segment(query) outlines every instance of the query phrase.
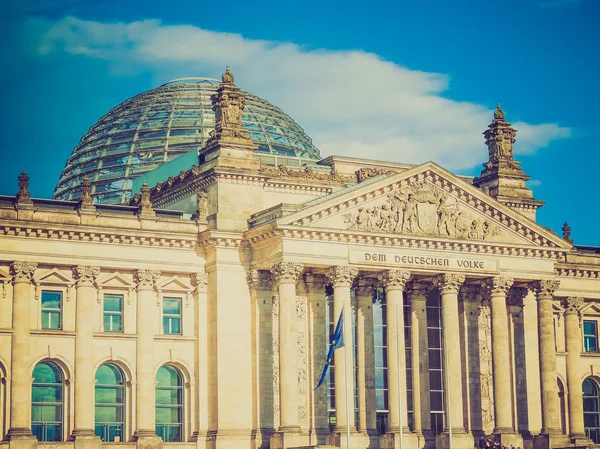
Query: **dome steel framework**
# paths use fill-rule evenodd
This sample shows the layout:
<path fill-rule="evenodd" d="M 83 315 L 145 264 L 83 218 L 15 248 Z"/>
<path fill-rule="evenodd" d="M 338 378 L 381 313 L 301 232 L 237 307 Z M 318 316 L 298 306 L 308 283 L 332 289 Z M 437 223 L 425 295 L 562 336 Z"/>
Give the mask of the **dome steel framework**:
<path fill-rule="evenodd" d="M 159 87 L 139 94 L 119 104 L 98 120 L 81 139 L 68 160 L 56 186 L 54 199 L 72 200 L 81 197 L 80 185 L 84 177 L 88 176 L 92 185 L 92 195 L 96 203 L 122 204 L 127 202 L 132 194 L 132 180 L 190 151 L 197 151 L 205 145 L 215 125 L 215 116 L 210 98 L 216 91 L 220 81 L 208 78 L 183 78 L 166 83 Z M 248 131 L 249 136 L 258 147 L 258 152 L 313 161 L 320 160 L 319 151 L 301 127 L 290 117 L 278 108 L 267 101 L 245 91 L 246 105 L 243 115 L 243 125 Z"/>

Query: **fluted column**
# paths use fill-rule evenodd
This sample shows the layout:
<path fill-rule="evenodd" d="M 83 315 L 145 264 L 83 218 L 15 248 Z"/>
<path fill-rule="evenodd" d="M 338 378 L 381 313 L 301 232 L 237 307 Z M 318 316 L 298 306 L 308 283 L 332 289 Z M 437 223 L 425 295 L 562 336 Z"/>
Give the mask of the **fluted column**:
<path fill-rule="evenodd" d="M 154 365 L 154 332 L 156 320 L 155 312 L 156 308 L 156 298 L 155 285 L 160 276 L 160 271 L 142 269 L 134 271 L 134 279 L 137 284 L 137 332 L 136 365 L 137 384 L 136 389 L 136 415 L 137 439 L 156 437 L 155 424 L 155 388 Z"/>
<path fill-rule="evenodd" d="M 458 303 L 457 295 L 461 285 L 465 280 L 465 276 L 457 274 L 443 274 L 434 277 L 434 285 L 440 289 L 442 307 L 444 356 L 447 363 L 444 374 L 445 382 L 445 399 L 447 417 L 446 427 L 450 421 L 453 435 L 465 433 L 463 414 L 463 398 L 462 383 L 458 381 L 463 378 L 461 360 Z"/>
<path fill-rule="evenodd" d="M 270 269 L 278 288 L 279 298 L 279 361 L 280 391 L 280 432 L 298 432 L 300 429 L 298 413 L 298 363 L 296 355 L 297 337 L 296 296 L 296 284 L 303 269 L 303 265 L 289 262 L 279 262 Z"/>
<path fill-rule="evenodd" d="M 37 268 L 37 263 L 31 262 L 16 261 L 11 264 L 13 291 L 13 306 L 12 325 L 13 331 L 11 345 L 11 389 L 10 422 L 11 426 L 8 432 L 8 438 L 31 437 L 31 403 L 30 342 L 30 315 L 31 283 L 34 273 Z"/>
<path fill-rule="evenodd" d="M 355 292 L 358 306 L 357 315 L 357 378 L 359 409 L 359 431 L 366 432 L 376 429 L 376 409 L 374 355 L 374 331 L 372 306 L 373 302 L 373 292 L 374 288 L 371 280 L 366 278 L 359 278 L 356 283 Z"/>
<path fill-rule="evenodd" d="M 406 289 L 407 293 L 407 298 L 411 307 L 411 330 L 413 405 L 414 431 L 416 434 L 431 435 L 430 401 L 429 392 L 430 388 L 429 379 L 428 336 L 427 330 L 426 307 L 427 296 L 431 286 L 425 282 L 417 281 L 408 282 Z"/>
<path fill-rule="evenodd" d="M 355 430 L 353 395 L 354 390 L 353 361 L 352 315 L 350 289 L 351 284 L 358 273 L 357 269 L 346 266 L 334 266 L 326 270 L 326 275 L 333 286 L 334 292 L 334 324 L 338 319 L 343 308 L 344 312 L 344 348 L 334 351 L 335 398 L 336 408 L 336 432 L 346 433 L 346 424 L 347 420 L 346 405 L 349 400 L 350 418 L 350 427 L 351 431 Z M 346 375 L 347 359 L 350 370 L 347 377 L 349 397 L 346 397 Z"/>
<path fill-rule="evenodd" d="M 73 276 L 76 281 L 76 325 L 75 348 L 75 373 L 74 380 L 75 402 L 74 425 L 73 436 L 76 438 L 80 436 L 94 436 L 94 386 L 95 382 L 93 356 L 93 337 L 95 321 L 91 318 L 94 314 L 94 303 L 97 296 L 95 286 L 96 279 L 100 272 L 100 268 L 89 266 L 74 266 L 73 271 Z"/>
<path fill-rule="evenodd" d="M 566 349 L 567 353 L 566 362 L 566 368 L 568 393 L 568 401 L 570 432 L 570 437 L 574 439 L 582 439 L 586 438 L 583 419 L 583 404 L 581 380 L 579 373 L 579 369 L 581 349 L 580 312 L 583 305 L 583 298 L 579 297 L 569 297 L 564 300 L 565 312 Z"/>
<path fill-rule="evenodd" d="M 379 279 L 385 288 L 387 312 L 387 320 L 386 324 L 387 330 L 388 388 L 389 432 L 394 433 L 399 432 L 401 425 L 404 432 L 408 432 L 408 416 L 407 412 L 405 346 L 403 299 L 403 293 L 406 283 L 410 277 L 410 271 L 388 270 L 380 275 Z"/>
<path fill-rule="evenodd" d="M 537 296 L 538 323 L 539 335 L 540 373 L 541 380 L 542 400 L 542 434 L 557 434 L 561 433 L 559 422 L 559 410 L 557 386 L 557 378 L 553 310 L 552 306 L 554 293 L 558 288 L 561 282 L 554 280 L 541 280 L 531 284 L 532 289 L 536 292 Z"/>
<path fill-rule="evenodd" d="M 495 423 L 494 434 L 514 434 L 512 393 L 511 382 L 511 371 L 509 327 L 506 298 L 508 291 L 513 283 L 513 279 L 498 276 L 489 279 L 485 279 L 483 283 L 484 291 L 490 298 L 491 315 L 493 374 Z"/>
<path fill-rule="evenodd" d="M 208 377 L 207 368 L 209 363 L 208 356 L 208 320 L 207 299 L 208 273 L 192 273 L 190 276 L 191 283 L 194 287 L 194 296 L 196 313 L 195 326 L 195 334 L 196 338 L 195 347 L 195 376 L 196 386 L 194 431 L 191 439 L 202 443 L 208 429 Z"/>

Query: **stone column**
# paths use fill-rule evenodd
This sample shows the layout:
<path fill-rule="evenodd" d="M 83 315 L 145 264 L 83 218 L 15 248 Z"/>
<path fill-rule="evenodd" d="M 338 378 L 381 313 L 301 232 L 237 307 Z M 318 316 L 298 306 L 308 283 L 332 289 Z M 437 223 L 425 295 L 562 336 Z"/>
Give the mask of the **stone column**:
<path fill-rule="evenodd" d="M 420 281 L 413 281 L 406 284 L 407 298 L 411 307 L 411 331 L 412 365 L 413 407 L 414 431 L 418 436 L 423 435 L 427 437 L 432 436 L 431 428 L 430 405 L 429 388 L 430 390 L 429 377 L 428 336 L 427 330 L 426 307 L 427 296 L 431 285 Z"/>
<path fill-rule="evenodd" d="M 207 299 L 208 273 L 192 273 L 190 276 L 191 284 L 195 287 L 194 292 L 195 309 L 196 313 L 195 326 L 195 334 L 196 338 L 195 347 L 195 375 L 196 387 L 194 430 L 191 441 L 195 441 L 197 449 L 202 449 L 206 447 L 206 436 L 208 429 L 208 378 L 207 367 L 209 363 L 208 354 L 208 322 Z"/>
<path fill-rule="evenodd" d="M 509 290 L 513 283 L 513 279 L 499 276 L 483 280 L 484 292 L 489 296 L 491 311 L 493 376 L 495 423 L 494 432 L 495 436 L 514 435 L 513 407 L 511 381 L 511 364 L 510 349 L 509 326 L 506 297 Z"/>
<path fill-rule="evenodd" d="M 554 280 L 542 280 L 531 283 L 531 288 L 536 292 L 537 296 L 538 323 L 539 335 L 539 347 L 542 400 L 542 424 L 541 435 L 560 435 L 561 431 L 559 423 L 559 410 L 557 384 L 557 378 L 555 344 L 554 326 L 553 317 L 553 297 L 554 293 L 558 288 L 561 282 Z"/>
<path fill-rule="evenodd" d="M 327 326 L 326 319 L 326 315 L 325 280 L 324 276 L 307 273 L 305 276 L 305 282 L 308 299 L 309 313 L 310 338 L 311 344 L 311 357 L 312 387 L 313 389 L 320 378 L 327 356 L 328 351 L 326 333 Z M 328 398 L 326 384 L 312 392 L 312 397 L 314 417 L 314 429 L 316 433 L 318 444 L 323 444 L 329 431 L 328 422 Z"/>
<path fill-rule="evenodd" d="M 378 277 L 385 289 L 387 313 L 387 334 L 388 388 L 389 428 L 389 433 L 399 433 L 401 425 L 403 433 L 409 433 L 408 422 L 406 387 L 405 339 L 404 328 L 403 292 L 406 283 L 410 277 L 410 271 L 388 270 Z"/>
<path fill-rule="evenodd" d="M 357 357 L 359 416 L 359 429 L 361 432 L 372 433 L 376 430 L 376 408 L 375 385 L 374 354 L 374 330 L 372 304 L 373 304 L 373 292 L 374 288 L 371 280 L 366 278 L 357 279 L 355 290 L 357 302 Z"/>
<path fill-rule="evenodd" d="M 569 297 L 564 300 L 565 314 L 566 350 L 567 351 L 566 364 L 566 368 L 568 393 L 568 403 L 570 430 L 570 438 L 577 440 L 581 440 L 586 439 L 583 418 L 583 405 L 581 377 L 579 373 L 581 348 L 580 311 L 584 301 L 582 297 Z M 580 447 L 588 444 L 575 444 Z"/>
<path fill-rule="evenodd" d="M 333 320 L 336 325 L 343 308 L 344 312 L 344 347 L 334 351 L 334 363 L 336 418 L 336 427 L 335 432 L 346 435 L 346 424 L 347 420 L 346 407 L 347 399 L 351 401 L 349 405 L 350 413 L 350 426 L 351 432 L 355 430 L 353 395 L 354 390 L 352 330 L 352 317 L 350 287 L 359 270 L 345 266 L 335 266 L 327 269 L 326 274 L 334 289 L 334 315 Z M 347 374 L 348 382 L 349 398 L 346 397 L 346 368 L 347 364 L 351 371 Z M 340 442 L 345 448 L 345 438 L 341 438 Z"/>
<path fill-rule="evenodd" d="M 279 432 L 300 432 L 298 410 L 298 363 L 296 355 L 297 339 L 296 294 L 296 284 L 303 269 L 303 265 L 289 262 L 279 262 L 270 269 L 278 288 L 279 300 L 279 362 L 280 394 L 280 423 Z"/>
<path fill-rule="evenodd" d="M 74 417 L 74 429 L 72 434 L 77 446 L 79 441 L 96 440 L 96 445 L 100 445 L 99 437 L 95 436 L 94 429 L 95 379 L 93 353 L 93 337 L 95 321 L 91 318 L 94 314 L 94 306 L 97 296 L 95 282 L 101 268 L 83 265 L 73 267 L 73 276 L 76 281 L 76 315 L 75 358 L 74 393 L 75 404 Z"/>
<path fill-rule="evenodd" d="M 37 263 L 31 262 L 16 261 L 11 264 L 13 291 L 13 303 L 12 326 L 13 331 L 11 345 L 11 382 L 10 427 L 7 437 L 11 441 L 11 445 L 27 447 L 35 446 L 37 440 L 31 435 L 31 394 L 30 339 L 30 317 L 31 283 L 34 273 L 37 268 Z"/>
<path fill-rule="evenodd" d="M 155 434 L 155 387 L 154 364 L 154 334 L 156 319 L 155 315 L 157 296 L 155 289 L 156 282 L 160 276 L 160 271 L 144 269 L 134 270 L 134 279 L 137 285 L 137 335 L 136 358 L 136 430 L 138 446 L 149 447 L 161 444 L 161 439 Z"/>
<path fill-rule="evenodd" d="M 463 378 L 463 373 L 461 359 L 458 302 L 458 292 L 465 279 L 465 275 L 455 274 L 442 274 L 434 277 L 434 285 L 440 289 L 442 308 L 444 356 L 446 362 L 444 375 L 445 387 L 446 427 L 450 424 L 452 429 L 453 447 L 457 449 L 470 449 L 474 446 L 472 436 L 466 432 L 464 424 L 463 399 L 462 382 L 458 381 Z M 445 429 L 444 433 L 438 437 L 435 447 L 444 448 L 449 446 L 449 429 Z"/>

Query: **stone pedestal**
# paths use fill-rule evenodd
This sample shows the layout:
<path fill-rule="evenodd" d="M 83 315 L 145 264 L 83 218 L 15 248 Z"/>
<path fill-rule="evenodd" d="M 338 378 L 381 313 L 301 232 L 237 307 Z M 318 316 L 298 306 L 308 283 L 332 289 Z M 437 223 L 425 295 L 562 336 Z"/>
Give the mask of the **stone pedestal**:
<path fill-rule="evenodd" d="M 74 445 L 74 449 L 100 449 L 102 445 L 101 439 L 93 433 L 77 434 L 73 434 Z"/>
<path fill-rule="evenodd" d="M 279 431 L 272 434 L 270 438 L 270 449 L 285 449 L 302 447 L 306 447 L 310 445 L 308 434 L 299 431 L 297 432 L 283 432 Z"/>
<path fill-rule="evenodd" d="M 425 447 L 425 438 L 421 435 L 407 431 L 401 434 L 398 432 L 388 432 L 380 438 L 380 449 L 419 449 Z"/>
<path fill-rule="evenodd" d="M 351 449 L 366 449 L 370 447 L 371 442 L 371 438 L 368 433 L 364 432 L 350 432 L 350 443 Z M 326 446 L 333 448 L 348 449 L 348 440 L 345 432 L 333 432 L 328 435 L 326 442 Z M 321 449 L 324 446 L 320 446 Z"/>
<path fill-rule="evenodd" d="M 38 445 L 38 439 L 31 435 L 30 429 L 27 429 L 30 435 L 19 435 L 14 433 L 7 436 L 9 441 L 8 448 L 11 449 L 37 449 Z"/>
<path fill-rule="evenodd" d="M 541 449 L 562 448 L 567 447 L 571 445 L 568 436 L 561 433 L 543 433 L 534 437 L 533 444 L 533 449 Z"/>
<path fill-rule="evenodd" d="M 462 433 L 452 433 L 452 449 L 473 449 L 475 445 L 475 442 L 472 435 L 463 431 Z M 437 436 L 435 444 L 435 449 L 450 449 L 450 437 L 449 433 L 445 432 Z"/>
<path fill-rule="evenodd" d="M 149 435 L 141 434 L 143 435 L 138 435 L 136 443 L 137 443 L 137 449 L 163 449 L 163 443 L 162 438 L 155 435 Z"/>

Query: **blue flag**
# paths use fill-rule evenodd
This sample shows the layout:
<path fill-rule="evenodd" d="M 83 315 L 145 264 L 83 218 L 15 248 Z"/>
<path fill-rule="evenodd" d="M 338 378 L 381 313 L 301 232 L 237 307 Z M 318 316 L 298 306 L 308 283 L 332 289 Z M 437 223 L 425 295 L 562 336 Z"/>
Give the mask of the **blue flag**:
<path fill-rule="evenodd" d="M 336 327 L 327 357 L 326 363 L 324 367 L 323 371 L 317 386 L 316 385 L 315 390 L 319 388 L 325 379 L 331 362 L 334 356 L 334 351 L 339 348 L 344 347 L 343 328 L 343 320 L 344 308 L 342 308 Z"/>

